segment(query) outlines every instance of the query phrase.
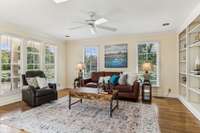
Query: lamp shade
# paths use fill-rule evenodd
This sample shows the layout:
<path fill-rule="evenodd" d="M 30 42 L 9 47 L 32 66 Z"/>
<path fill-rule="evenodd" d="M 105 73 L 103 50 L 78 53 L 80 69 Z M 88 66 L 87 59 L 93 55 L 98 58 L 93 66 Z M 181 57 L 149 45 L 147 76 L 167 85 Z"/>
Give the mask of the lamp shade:
<path fill-rule="evenodd" d="M 85 67 L 86 66 L 82 63 L 78 63 L 80 64 L 77 64 L 77 69 L 79 70 L 83 70 Z"/>
<path fill-rule="evenodd" d="M 151 63 L 146 62 L 142 65 L 143 71 L 147 72 L 146 71 L 148 72 L 149 71 L 153 68 L 152 67 Z"/>

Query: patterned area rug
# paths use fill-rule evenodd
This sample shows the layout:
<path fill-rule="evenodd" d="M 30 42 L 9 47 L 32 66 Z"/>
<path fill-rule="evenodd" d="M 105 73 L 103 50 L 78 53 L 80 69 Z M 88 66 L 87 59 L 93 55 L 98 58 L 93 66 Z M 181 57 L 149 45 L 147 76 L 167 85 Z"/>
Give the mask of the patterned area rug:
<path fill-rule="evenodd" d="M 109 116 L 109 103 L 103 102 L 84 100 L 82 104 L 78 103 L 78 104 L 73 105 L 71 110 L 68 109 L 68 97 L 64 97 L 54 102 L 43 105 L 21 113 L 12 114 L 12 116 L 9 116 L 3 120 L 0 121 L 0 123 L 10 125 L 8 126 L 16 127 L 20 129 L 23 129 L 31 133 L 160 133 L 159 125 L 158 124 L 157 107 L 154 105 L 149 105 L 124 101 L 119 101 L 119 109 L 117 109 L 113 112 L 113 116 L 111 119 Z"/>

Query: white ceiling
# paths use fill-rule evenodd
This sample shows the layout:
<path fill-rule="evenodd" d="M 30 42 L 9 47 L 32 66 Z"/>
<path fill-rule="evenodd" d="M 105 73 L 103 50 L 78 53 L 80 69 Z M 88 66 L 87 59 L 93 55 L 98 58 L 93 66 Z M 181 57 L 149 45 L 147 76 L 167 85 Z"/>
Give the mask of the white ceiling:
<path fill-rule="evenodd" d="M 167 31 L 171 30 L 175 30 L 183 23 L 186 18 L 191 12 L 199 2 L 199 0 L 70 0 L 64 3 L 58 4 L 54 3 L 53 0 L 0 0 L 0 18 L 4 21 L 28 28 L 42 33 L 46 33 L 61 39 L 64 39 L 64 35 L 70 35 L 71 39 L 86 38 L 93 37 L 88 28 L 85 28 L 73 31 L 69 31 L 68 28 L 79 25 L 73 22 L 76 21 L 82 21 L 88 18 L 86 12 L 90 11 L 94 11 L 110 21 L 103 25 L 115 27 L 118 29 L 117 32 L 110 32 L 102 30 L 98 30 L 96 36 L 102 36 L 120 34 L 130 34 L 147 33 Z M 171 25 L 167 27 L 163 27 L 162 24 L 170 21 Z"/>

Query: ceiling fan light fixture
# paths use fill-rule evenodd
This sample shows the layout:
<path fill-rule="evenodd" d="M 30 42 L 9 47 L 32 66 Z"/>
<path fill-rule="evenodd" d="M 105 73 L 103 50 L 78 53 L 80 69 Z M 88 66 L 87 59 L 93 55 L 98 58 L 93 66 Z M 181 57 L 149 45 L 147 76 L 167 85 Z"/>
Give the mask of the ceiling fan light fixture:
<path fill-rule="evenodd" d="M 95 25 L 99 25 L 107 22 L 108 20 L 104 18 L 101 18 L 95 21 Z"/>
<path fill-rule="evenodd" d="M 67 2 L 69 0 L 54 0 L 55 3 L 59 4 L 60 3 Z"/>
<path fill-rule="evenodd" d="M 90 28 L 91 33 L 94 35 L 96 34 L 96 32 L 94 28 Z"/>

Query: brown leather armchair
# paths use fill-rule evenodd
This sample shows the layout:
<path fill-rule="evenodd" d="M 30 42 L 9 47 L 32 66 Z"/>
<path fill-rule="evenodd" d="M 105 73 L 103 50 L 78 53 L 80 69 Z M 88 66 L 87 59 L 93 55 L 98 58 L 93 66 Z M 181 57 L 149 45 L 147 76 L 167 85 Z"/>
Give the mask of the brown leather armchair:
<path fill-rule="evenodd" d="M 119 98 L 123 98 L 130 99 L 134 101 L 138 101 L 139 96 L 140 92 L 140 85 L 138 81 L 137 80 L 133 82 L 133 85 L 127 85 L 129 84 L 124 85 L 120 85 L 118 84 L 114 86 L 110 84 L 108 86 L 112 89 L 117 89 L 119 92 Z M 98 86 L 98 82 L 99 78 L 105 76 L 120 75 L 121 72 L 106 72 L 103 71 L 99 72 L 94 72 L 91 74 L 91 78 L 87 79 L 83 79 L 81 82 L 81 86 L 84 87 L 89 87 L 96 88 Z"/>

